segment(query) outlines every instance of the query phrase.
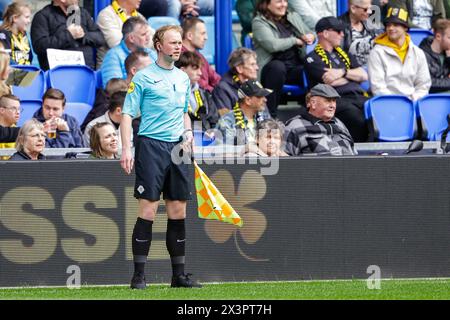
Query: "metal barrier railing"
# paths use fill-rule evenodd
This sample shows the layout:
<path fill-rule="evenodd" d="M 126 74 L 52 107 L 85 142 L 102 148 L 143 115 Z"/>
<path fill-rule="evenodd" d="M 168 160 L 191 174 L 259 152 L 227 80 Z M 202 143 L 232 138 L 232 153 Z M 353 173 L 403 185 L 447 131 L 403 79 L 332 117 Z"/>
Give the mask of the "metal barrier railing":
<path fill-rule="evenodd" d="M 356 143 L 355 147 L 358 152 L 365 155 L 373 153 L 374 154 L 379 154 L 384 152 L 389 154 L 391 152 L 401 153 L 409 148 L 410 142 L 379 142 L 375 143 Z M 203 157 L 220 155 L 223 156 L 232 156 L 241 155 L 243 152 L 243 146 L 223 145 L 219 145 L 217 146 L 209 146 L 205 147 L 197 146 L 194 147 L 194 155 L 202 155 Z M 68 153 L 73 153 L 77 154 L 77 158 L 87 158 L 91 150 L 88 148 L 48 148 L 44 150 L 43 154 L 48 157 L 63 157 Z M 423 143 L 423 151 L 427 153 L 442 154 L 443 152 L 438 141 L 428 141 Z M 4 149 L 0 149 L 0 156 L 9 156 L 16 152 L 16 150 L 11 148 L 6 148 Z"/>

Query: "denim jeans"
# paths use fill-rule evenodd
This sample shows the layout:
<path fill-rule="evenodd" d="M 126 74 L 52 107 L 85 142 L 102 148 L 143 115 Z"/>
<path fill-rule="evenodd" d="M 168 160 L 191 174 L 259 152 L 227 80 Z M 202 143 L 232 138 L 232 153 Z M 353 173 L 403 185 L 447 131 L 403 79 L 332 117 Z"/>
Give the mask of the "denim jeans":
<path fill-rule="evenodd" d="M 197 4 L 200 8 L 200 10 L 199 14 L 202 16 L 210 16 L 214 15 L 214 0 L 197 0 Z M 181 12 L 181 4 L 179 0 L 168 0 L 168 11 L 167 15 L 178 19 Z"/>

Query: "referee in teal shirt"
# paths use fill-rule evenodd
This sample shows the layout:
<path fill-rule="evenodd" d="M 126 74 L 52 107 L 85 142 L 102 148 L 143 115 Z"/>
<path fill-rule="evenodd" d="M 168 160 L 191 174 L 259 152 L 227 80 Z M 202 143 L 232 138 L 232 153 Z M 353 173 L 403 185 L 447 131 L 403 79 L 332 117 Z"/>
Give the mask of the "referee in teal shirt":
<path fill-rule="evenodd" d="M 187 74 L 175 67 L 174 62 L 180 58 L 182 43 L 182 29 L 178 26 L 164 26 L 157 30 L 153 38 L 154 46 L 158 54 L 157 62 L 136 73 L 130 84 L 123 108 L 123 116 L 120 126 L 122 138 L 122 148 L 121 165 L 126 173 L 130 174 L 135 163 L 136 180 L 134 194 L 139 202 L 139 211 L 132 237 L 132 248 L 134 260 L 134 274 L 131 281 L 131 289 L 146 289 L 145 276 L 145 266 L 152 239 L 152 225 L 157 211 L 161 193 L 165 201 L 168 218 L 166 237 L 166 245 L 170 255 L 173 273 L 171 287 L 202 287 L 184 272 L 185 258 L 185 221 L 187 200 L 191 199 L 189 172 L 189 166 L 185 163 L 177 164 L 172 161 L 171 152 L 181 142 L 183 151 L 192 152 L 193 135 L 188 110 L 190 91 L 190 81 Z M 132 121 L 140 112 L 142 116 L 137 141 L 135 141 L 135 159 L 133 159 L 131 148 Z"/>

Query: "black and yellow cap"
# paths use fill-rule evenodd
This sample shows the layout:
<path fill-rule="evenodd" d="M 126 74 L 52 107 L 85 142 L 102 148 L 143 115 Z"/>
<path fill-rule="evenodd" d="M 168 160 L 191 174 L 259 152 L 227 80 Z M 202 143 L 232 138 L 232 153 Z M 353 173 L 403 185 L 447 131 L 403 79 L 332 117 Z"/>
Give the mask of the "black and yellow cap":
<path fill-rule="evenodd" d="M 406 27 L 407 28 L 409 28 L 408 18 L 408 14 L 407 10 L 403 8 L 392 7 L 390 8 L 389 8 L 385 19 L 384 22 L 385 25 L 389 23 L 394 23 L 402 25 Z"/>

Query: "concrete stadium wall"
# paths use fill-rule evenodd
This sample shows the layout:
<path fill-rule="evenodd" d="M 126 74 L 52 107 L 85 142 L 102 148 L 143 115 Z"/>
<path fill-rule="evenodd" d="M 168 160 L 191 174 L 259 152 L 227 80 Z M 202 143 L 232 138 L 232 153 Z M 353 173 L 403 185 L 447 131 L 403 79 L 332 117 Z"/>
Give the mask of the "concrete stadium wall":
<path fill-rule="evenodd" d="M 450 158 L 445 156 L 414 156 L 408 157 L 294 158 L 280 160 L 278 174 L 269 176 L 260 174 L 261 165 L 234 165 L 218 164 L 201 166 L 245 221 L 242 229 L 216 221 L 205 221 L 197 217 L 195 191 L 189 204 L 187 224 L 187 271 L 202 281 L 234 281 L 368 278 L 367 269 L 370 265 L 380 266 L 382 278 L 450 277 Z M 82 284 L 128 284 L 132 273 L 131 235 L 136 217 L 137 202 L 132 196 L 135 177 L 123 174 L 117 161 L 49 161 L 45 162 L 0 162 L 0 287 L 31 285 L 65 285 L 71 275 L 67 268 L 74 265 L 80 267 Z M 165 244 L 166 219 L 162 205 L 153 229 L 153 241 L 147 269 L 147 279 L 151 282 L 169 282 L 171 271 Z"/>

